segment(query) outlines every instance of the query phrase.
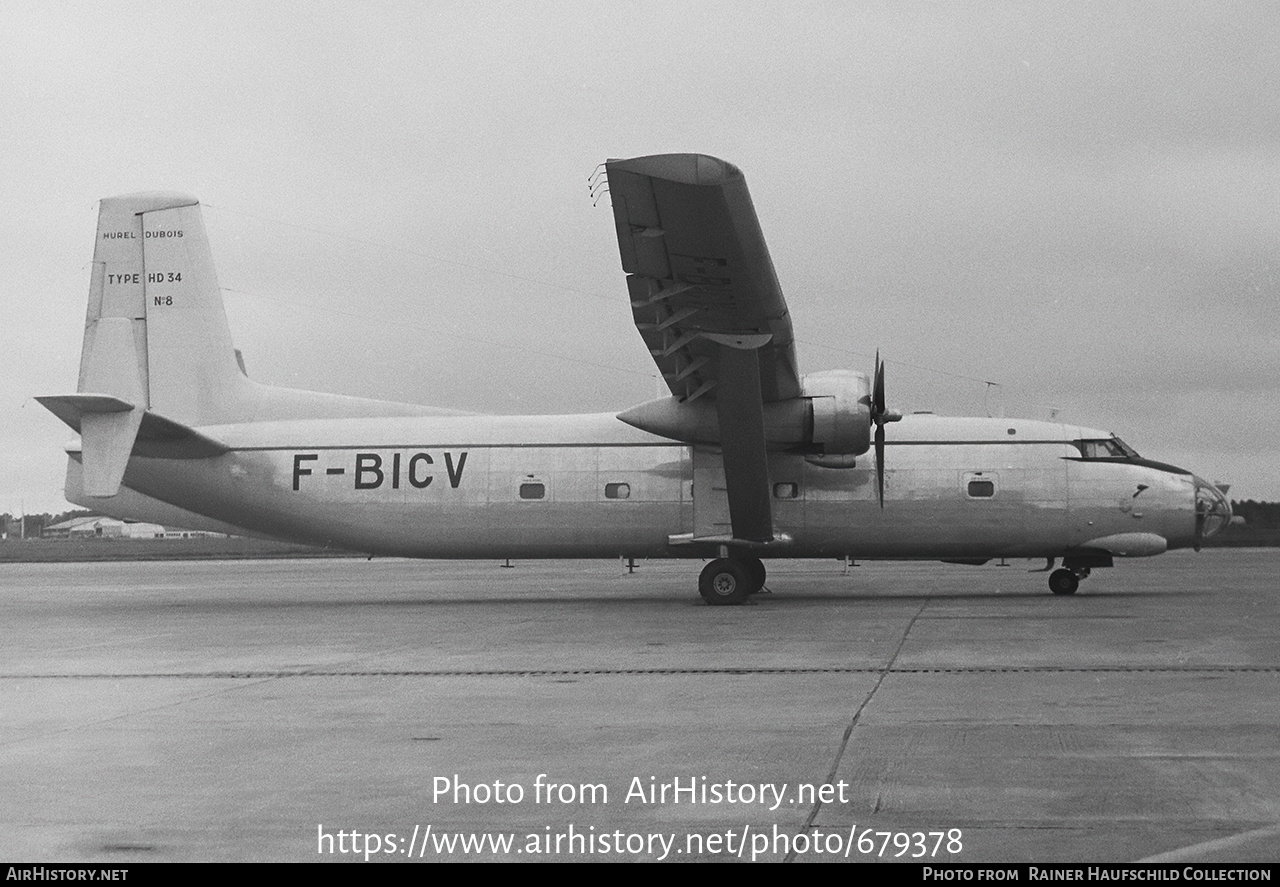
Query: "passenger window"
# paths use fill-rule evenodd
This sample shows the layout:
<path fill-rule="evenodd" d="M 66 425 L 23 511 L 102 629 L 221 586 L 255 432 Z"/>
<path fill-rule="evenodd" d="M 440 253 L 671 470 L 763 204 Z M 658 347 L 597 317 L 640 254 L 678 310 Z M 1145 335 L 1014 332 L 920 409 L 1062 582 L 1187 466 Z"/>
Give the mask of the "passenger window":
<path fill-rule="evenodd" d="M 973 480 L 968 483 L 968 493 L 969 497 L 982 498 L 994 496 L 995 486 L 992 481 L 982 480 Z"/>
<path fill-rule="evenodd" d="M 627 499 L 630 495 L 630 486 L 626 483 L 607 483 L 605 486 L 605 497 L 609 499 Z"/>
<path fill-rule="evenodd" d="M 969 475 L 966 479 L 966 487 L 967 495 L 971 498 L 990 498 L 994 496 L 996 484 L 994 476 L 985 476 L 981 472 Z"/>
<path fill-rule="evenodd" d="M 528 500 L 537 500 L 545 498 L 545 484 L 538 482 L 523 482 L 519 488 L 519 495 L 521 499 Z"/>
<path fill-rule="evenodd" d="M 774 496 L 778 499 L 794 499 L 798 497 L 798 484 L 794 482 L 774 483 Z"/>

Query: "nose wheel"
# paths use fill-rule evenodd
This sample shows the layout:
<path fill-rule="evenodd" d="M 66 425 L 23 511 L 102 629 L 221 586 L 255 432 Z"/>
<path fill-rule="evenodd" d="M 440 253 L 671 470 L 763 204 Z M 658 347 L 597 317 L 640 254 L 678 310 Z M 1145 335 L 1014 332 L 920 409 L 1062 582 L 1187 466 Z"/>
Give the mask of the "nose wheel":
<path fill-rule="evenodd" d="M 1048 581 L 1051 592 L 1056 595 L 1072 595 L 1078 590 L 1080 580 L 1088 576 L 1090 572 L 1088 568 L 1073 569 L 1061 568 L 1053 572 L 1049 577 Z"/>

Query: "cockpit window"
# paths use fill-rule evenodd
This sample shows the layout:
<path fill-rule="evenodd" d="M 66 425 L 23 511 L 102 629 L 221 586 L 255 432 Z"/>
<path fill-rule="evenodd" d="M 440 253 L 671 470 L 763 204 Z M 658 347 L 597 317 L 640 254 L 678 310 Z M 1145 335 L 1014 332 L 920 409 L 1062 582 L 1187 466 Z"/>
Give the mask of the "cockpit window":
<path fill-rule="evenodd" d="M 1131 447 L 1126 444 L 1118 437 L 1112 437 L 1112 443 L 1120 449 L 1127 458 L 1140 458 L 1138 453 Z"/>
<path fill-rule="evenodd" d="M 1082 440 L 1079 445 L 1083 455 L 1086 459 L 1098 458 L 1108 458 L 1123 457 L 1123 452 L 1109 439 L 1101 440 Z"/>
<path fill-rule="evenodd" d="M 1095 459 L 1138 458 L 1138 453 L 1117 437 L 1103 439 L 1087 439 L 1075 441 L 1075 444 L 1085 459 Z"/>

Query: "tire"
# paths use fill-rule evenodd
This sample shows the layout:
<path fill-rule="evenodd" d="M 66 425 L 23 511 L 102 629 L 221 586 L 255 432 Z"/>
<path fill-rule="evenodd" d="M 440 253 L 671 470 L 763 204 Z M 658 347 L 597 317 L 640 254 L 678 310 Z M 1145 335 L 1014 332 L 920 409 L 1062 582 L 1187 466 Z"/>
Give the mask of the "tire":
<path fill-rule="evenodd" d="M 747 570 L 750 579 L 754 587 L 752 594 L 759 592 L 764 586 L 767 574 L 765 566 L 761 559 L 752 557 L 745 559 L 740 562 Z"/>
<path fill-rule="evenodd" d="M 1079 587 L 1079 579 L 1073 571 L 1066 569 L 1058 569 L 1051 574 L 1048 581 L 1051 592 L 1056 595 L 1073 595 Z"/>
<path fill-rule="evenodd" d="M 738 605 L 744 603 L 754 590 L 749 571 L 742 563 L 726 558 L 719 558 L 708 564 L 702 571 L 699 581 L 699 591 L 703 599 L 710 605 Z"/>

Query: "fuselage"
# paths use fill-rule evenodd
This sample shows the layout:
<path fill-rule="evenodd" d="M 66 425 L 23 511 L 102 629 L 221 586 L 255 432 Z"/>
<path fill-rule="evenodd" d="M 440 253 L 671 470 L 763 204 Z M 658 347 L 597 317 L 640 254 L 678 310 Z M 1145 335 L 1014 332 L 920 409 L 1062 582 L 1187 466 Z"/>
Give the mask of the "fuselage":
<path fill-rule="evenodd" d="M 564 416 L 444 416 L 275 421 L 204 427 L 200 430 L 230 447 L 227 453 L 206 459 L 130 458 L 119 503 L 134 517 L 147 517 L 145 502 L 155 500 L 248 532 L 385 555 L 452 558 L 526 557 L 708 556 L 705 546 L 679 544 L 700 522 L 698 496 L 713 497 L 715 477 L 697 472 L 698 448 L 639 431 L 608 413 Z M 978 560 L 999 557 L 1058 557 L 1080 549 L 1141 556 L 1192 545 L 1197 540 L 1197 499 L 1213 494 L 1225 509 L 1221 494 L 1186 471 L 1133 457 L 1117 458 L 1098 446 L 1112 435 L 1072 425 L 1015 419 L 959 418 L 915 414 L 894 425 L 886 449 L 885 504 L 878 506 L 874 458 L 870 452 L 852 467 L 820 467 L 799 454 L 770 453 L 769 477 L 779 542 L 759 552 L 760 556 Z M 67 490 L 76 501 L 78 464 L 74 452 Z"/>

